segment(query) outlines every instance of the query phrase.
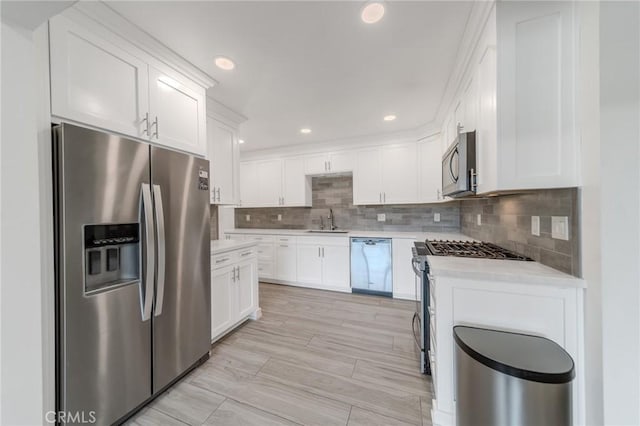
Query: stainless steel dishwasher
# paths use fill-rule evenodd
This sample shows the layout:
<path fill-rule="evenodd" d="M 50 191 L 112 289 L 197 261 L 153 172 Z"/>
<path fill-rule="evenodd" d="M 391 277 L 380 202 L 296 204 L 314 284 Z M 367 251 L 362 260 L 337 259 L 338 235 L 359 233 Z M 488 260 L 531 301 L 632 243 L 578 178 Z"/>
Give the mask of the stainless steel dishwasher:
<path fill-rule="evenodd" d="M 351 239 L 351 282 L 352 292 L 387 296 L 392 298 L 392 250 L 391 239 L 387 238 L 365 238 L 355 237 Z"/>

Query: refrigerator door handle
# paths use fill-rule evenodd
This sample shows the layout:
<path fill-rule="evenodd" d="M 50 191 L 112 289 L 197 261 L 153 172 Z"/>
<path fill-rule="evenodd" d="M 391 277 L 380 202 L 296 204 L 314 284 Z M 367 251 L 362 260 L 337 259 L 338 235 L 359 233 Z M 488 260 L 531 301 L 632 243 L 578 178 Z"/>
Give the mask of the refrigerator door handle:
<path fill-rule="evenodd" d="M 155 236 L 153 228 L 153 212 L 151 200 L 150 184 L 143 183 L 141 186 L 141 210 L 140 219 L 144 213 L 145 238 L 146 256 L 146 267 L 144 279 L 144 295 L 141 283 L 140 293 L 142 305 L 142 320 L 146 321 L 151 318 L 151 314 L 153 298 L 153 292 L 155 264 L 155 257 L 154 253 L 155 245 Z"/>
<path fill-rule="evenodd" d="M 153 315 L 158 316 L 162 314 L 165 282 L 165 273 L 166 261 L 165 256 L 166 250 L 165 231 L 163 205 L 162 200 L 161 189 L 159 185 L 154 184 L 153 187 L 154 203 L 156 219 L 157 243 L 157 257 L 158 261 L 157 278 L 157 288 L 156 301 Z"/>

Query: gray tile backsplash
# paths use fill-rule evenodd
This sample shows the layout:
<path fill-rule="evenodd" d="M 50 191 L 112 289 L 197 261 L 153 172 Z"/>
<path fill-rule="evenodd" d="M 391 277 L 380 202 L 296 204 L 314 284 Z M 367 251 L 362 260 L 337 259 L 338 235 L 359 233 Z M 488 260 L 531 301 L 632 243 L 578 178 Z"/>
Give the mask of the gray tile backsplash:
<path fill-rule="evenodd" d="M 300 229 L 319 228 L 321 216 L 328 217 L 329 207 L 333 209 L 336 225 L 341 229 L 399 231 L 435 231 L 450 232 L 459 231 L 476 239 L 493 243 L 529 257 L 551 267 L 576 276 L 581 276 L 578 189 L 574 188 L 529 191 L 517 194 L 506 194 L 493 197 L 462 200 L 438 204 L 397 205 L 391 206 L 354 206 L 352 198 L 352 176 L 333 177 L 312 177 L 312 208 L 302 207 L 247 209 L 235 208 L 235 226 L 240 228 Z M 569 221 L 569 241 L 551 238 L 551 216 L 567 216 Z M 531 219 L 533 215 L 540 216 L 540 236 L 531 235 Z M 217 207 L 212 205 L 212 238 L 217 238 Z M 377 216 L 380 212 L 386 215 L 386 222 L 377 222 Z M 439 212 L 442 220 L 438 223 L 433 221 L 435 212 Z M 477 225 L 477 214 L 481 214 L 481 226 Z M 250 215 L 250 221 L 246 221 L 245 215 Z"/>
<path fill-rule="evenodd" d="M 561 189 L 540 190 L 480 199 L 462 200 L 460 206 L 462 233 L 479 240 L 490 242 L 525 255 L 553 268 L 577 276 L 581 275 L 580 254 L 580 241 L 578 217 L 578 188 Z M 569 241 L 551 238 L 551 216 L 567 216 L 569 221 Z M 531 216 L 540 216 L 540 236 L 531 235 Z M 477 225 L 477 214 L 481 214 L 481 226 Z"/>
<path fill-rule="evenodd" d="M 235 213 L 235 222 L 237 228 L 253 228 L 298 229 L 319 228 L 322 216 L 326 226 L 329 208 L 333 209 L 336 226 L 341 229 L 399 231 L 450 231 L 459 231 L 460 227 L 459 203 L 455 201 L 447 203 L 433 204 L 370 206 L 353 206 L 352 176 L 341 176 L 337 177 L 312 177 L 312 207 L 264 208 L 258 209 L 236 208 Z M 385 222 L 377 222 L 377 215 L 383 213 L 387 216 Z M 435 212 L 440 213 L 441 222 L 433 222 Z M 246 221 L 245 215 L 250 215 L 250 221 Z M 278 215 L 282 215 L 282 220 L 278 222 Z"/>

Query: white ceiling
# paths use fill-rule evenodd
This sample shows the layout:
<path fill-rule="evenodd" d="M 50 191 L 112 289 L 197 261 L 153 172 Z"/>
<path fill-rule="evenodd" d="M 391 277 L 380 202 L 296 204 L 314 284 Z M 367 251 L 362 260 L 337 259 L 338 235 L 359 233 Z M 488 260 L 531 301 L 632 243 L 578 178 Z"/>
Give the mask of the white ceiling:
<path fill-rule="evenodd" d="M 365 24 L 358 17 L 364 2 L 345 1 L 251 2 L 206 2 L 118 1 L 107 3 L 118 12 L 220 82 L 207 94 L 250 119 L 241 126 L 241 138 L 245 139 L 244 151 L 286 145 L 335 140 L 416 128 L 434 120 L 448 81 L 471 8 L 471 2 L 463 1 L 386 2 L 386 15 L 376 24 Z M 234 71 L 220 71 L 212 62 L 217 55 L 229 56 L 237 63 Z M 382 117 L 393 113 L 399 118 L 392 122 L 383 122 Z M 301 127 L 311 127 L 312 134 L 303 135 L 298 132 Z"/>

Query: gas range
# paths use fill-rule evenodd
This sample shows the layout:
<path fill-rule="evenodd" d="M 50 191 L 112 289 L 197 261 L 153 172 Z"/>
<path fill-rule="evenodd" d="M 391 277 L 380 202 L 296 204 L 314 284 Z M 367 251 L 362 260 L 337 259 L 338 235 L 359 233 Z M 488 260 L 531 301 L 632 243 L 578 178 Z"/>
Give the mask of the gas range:
<path fill-rule="evenodd" d="M 525 261 L 532 261 L 532 259 L 490 243 L 484 242 L 460 241 L 427 240 L 423 245 L 416 242 L 416 246 L 421 245 L 418 251 L 426 255 L 439 256 L 448 256 L 474 258 L 508 260 Z"/>

